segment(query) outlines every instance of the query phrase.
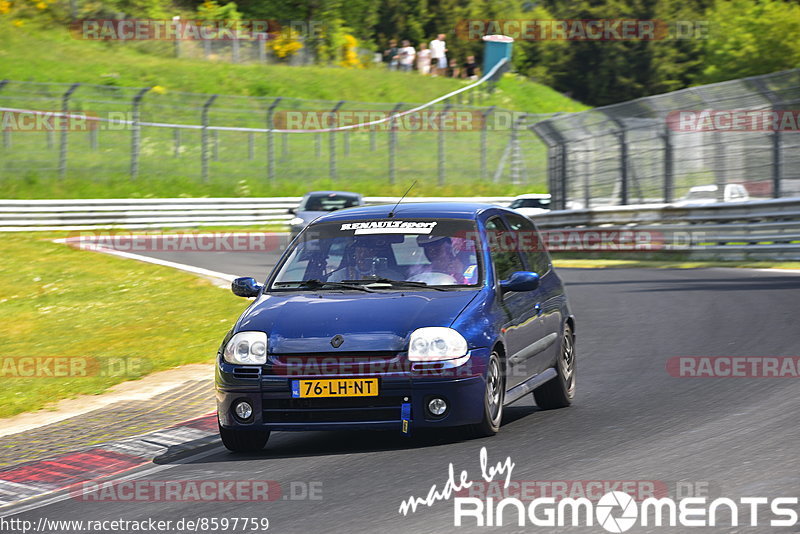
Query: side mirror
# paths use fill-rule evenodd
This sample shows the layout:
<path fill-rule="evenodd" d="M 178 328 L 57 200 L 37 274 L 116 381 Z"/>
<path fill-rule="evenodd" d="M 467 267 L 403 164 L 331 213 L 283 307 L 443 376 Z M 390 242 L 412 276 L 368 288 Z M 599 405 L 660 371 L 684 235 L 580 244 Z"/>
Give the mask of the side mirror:
<path fill-rule="evenodd" d="M 502 280 L 500 283 L 500 287 L 503 292 L 516 291 L 514 292 L 533 291 L 539 287 L 540 278 L 538 274 L 534 272 L 524 271 L 514 272 L 507 280 Z"/>
<path fill-rule="evenodd" d="M 295 209 L 293 208 L 289 208 L 287 211 L 288 214 L 294 215 L 295 213 Z"/>
<path fill-rule="evenodd" d="M 241 277 L 234 280 L 231 285 L 231 289 L 234 294 L 241 297 L 256 297 L 262 288 L 262 286 L 258 285 L 255 279 L 250 277 Z"/>

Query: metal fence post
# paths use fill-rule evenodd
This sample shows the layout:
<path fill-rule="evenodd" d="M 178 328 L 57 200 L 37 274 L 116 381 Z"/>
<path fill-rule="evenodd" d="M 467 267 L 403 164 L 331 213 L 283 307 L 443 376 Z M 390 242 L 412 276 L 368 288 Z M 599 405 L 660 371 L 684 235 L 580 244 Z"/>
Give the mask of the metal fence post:
<path fill-rule="evenodd" d="M 488 118 L 491 113 L 495 110 L 495 106 L 491 106 L 486 111 L 482 113 L 482 119 L 480 139 L 480 173 L 481 179 L 485 179 L 488 177 L 487 170 L 487 154 Z"/>
<path fill-rule="evenodd" d="M 210 107 L 216 99 L 218 95 L 214 94 L 207 100 L 203 106 L 201 114 L 201 178 L 204 183 L 208 181 L 208 123 L 208 112 Z"/>
<path fill-rule="evenodd" d="M 396 121 L 393 116 L 398 112 L 403 105 L 403 103 L 399 103 L 395 105 L 390 114 L 391 117 L 389 131 L 389 183 L 394 185 L 395 181 L 396 171 L 395 163 L 396 141 Z"/>
<path fill-rule="evenodd" d="M 771 134 L 772 144 L 771 150 L 772 158 L 772 180 L 773 198 L 780 198 L 782 194 L 782 176 L 783 172 L 782 149 L 782 138 L 780 128 L 774 128 Z M 786 107 L 783 101 L 774 91 L 770 90 L 762 78 L 758 77 L 751 80 L 756 86 L 760 92 L 770 103 L 773 111 L 784 110 Z"/>
<path fill-rule="evenodd" d="M 89 142 L 91 150 L 98 150 L 98 133 L 97 129 L 99 126 L 99 124 L 91 124 L 89 127 Z"/>
<path fill-rule="evenodd" d="M 673 200 L 674 178 L 673 157 L 674 157 L 670 129 L 669 125 L 666 125 L 662 137 L 664 144 L 664 168 L 663 197 L 665 203 L 671 203 Z"/>
<path fill-rule="evenodd" d="M 234 35 L 232 41 L 232 63 L 239 63 L 240 57 L 240 44 L 238 36 L 236 33 L 236 30 L 234 30 Z"/>
<path fill-rule="evenodd" d="M 337 178 L 336 161 L 336 132 L 332 130 L 329 134 L 329 155 L 330 169 L 329 171 L 331 180 Z M 341 99 L 335 106 L 330 113 L 333 118 L 332 124 L 335 126 L 338 122 L 336 119 L 336 114 L 345 101 Z"/>
<path fill-rule="evenodd" d="M 136 179 L 138 175 L 139 169 L 140 129 L 140 107 L 141 101 L 144 96 L 151 88 L 142 88 L 134 97 L 132 103 L 132 121 L 131 154 L 130 173 L 131 179 Z"/>
<path fill-rule="evenodd" d="M 7 129 L 3 129 L 3 144 L 4 148 L 10 147 L 11 140 L 10 137 L 10 133 Z M 8 84 L 9 80 L 0 80 L 0 91 L 6 85 Z M 50 132 L 48 129 L 48 133 Z"/>
<path fill-rule="evenodd" d="M 519 130 L 527 115 L 523 113 L 515 120 L 512 123 L 511 152 L 511 172 L 512 184 L 519 184 L 524 180 L 520 180 L 521 175 L 524 171 L 524 161 L 522 157 L 519 139 Z M 527 181 L 526 176 L 524 181 Z"/>
<path fill-rule="evenodd" d="M 282 97 L 278 97 L 269 105 L 267 112 L 267 127 L 269 131 L 267 133 L 267 156 L 268 178 L 269 181 L 274 181 L 275 177 L 274 139 L 272 130 L 274 129 L 274 111 L 281 101 Z M 284 132 L 283 145 L 284 154 L 286 151 L 286 135 Z"/>
<path fill-rule="evenodd" d="M 624 128 L 619 131 L 620 153 L 620 175 L 621 179 L 620 188 L 620 205 L 627 205 L 629 201 L 628 196 L 628 149 L 626 137 Z"/>
<path fill-rule="evenodd" d="M 257 37 L 256 44 L 258 51 L 258 56 L 260 64 L 266 64 L 266 37 L 265 39 L 266 34 L 260 32 Z"/>
<path fill-rule="evenodd" d="M 66 169 L 68 148 L 67 146 L 68 140 L 67 133 L 67 128 L 62 128 L 60 132 L 60 145 L 58 171 L 60 180 L 65 177 Z M 76 83 L 71 85 L 69 89 L 62 95 L 62 105 L 61 112 L 65 115 L 69 113 L 69 100 L 74 91 L 80 86 L 80 83 Z"/>
<path fill-rule="evenodd" d="M 254 145 L 255 141 L 254 139 L 254 135 L 252 132 L 248 133 L 248 157 L 249 161 L 254 159 L 254 154 L 255 150 Z"/>
<path fill-rule="evenodd" d="M 181 149 L 181 132 L 179 128 L 175 128 L 173 131 L 174 149 L 173 153 L 174 157 L 179 157 Z"/>
<path fill-rule="evenodd" d="M 213 161 L 219 161 L 219 130 L 212 130 L 212 157 Z"/>
<path fill-rule="evenodd" d="M 449 102 L 444 107 L 442 112 L 440 115 L 438 133 L 438 160 L 437 164 L 438 178 L 438 185 L 442 187 L 445 183 L 445 155 L 444 122 L 449 111 L 452 106 Z"/>

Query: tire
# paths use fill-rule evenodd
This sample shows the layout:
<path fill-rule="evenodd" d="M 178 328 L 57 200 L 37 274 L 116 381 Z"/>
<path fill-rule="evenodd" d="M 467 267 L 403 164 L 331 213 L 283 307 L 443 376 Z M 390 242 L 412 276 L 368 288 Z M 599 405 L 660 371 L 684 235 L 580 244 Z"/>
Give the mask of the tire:
<path fill-rule="evenodd" d="M 503 365 L 497 352 L 493 350 L 487 366 L 486 388 L 483 401 L 484 413 L 482 421 L 472 427 L 472 432 L 475 437 L 487 437 L 494 436 L 499 430 L 502 421 L 503 411 L 503 405 L 505 394 L 505 374 L 503 370 Z"/>
<path fill-rule="evenodd" d="M 224 446 L 229 450 L 233 452 L 254 452 L 263 449 L 270 435 L 270 431 L 225 429 L 219 424 L 219 433 Z"/>
<path fill-rule="evenodd" d="M 537 388 L 533 393 L 536 403 L 540 408 L 545 410 L 561 408 L 571 405 L 575 392 L 575 379 L 576 363 L 574 343 L 571 327 L 567 324 L 564 328 L 564 333 L 558 358 L 555 367 L 557 373 L 556 377 Z"/>

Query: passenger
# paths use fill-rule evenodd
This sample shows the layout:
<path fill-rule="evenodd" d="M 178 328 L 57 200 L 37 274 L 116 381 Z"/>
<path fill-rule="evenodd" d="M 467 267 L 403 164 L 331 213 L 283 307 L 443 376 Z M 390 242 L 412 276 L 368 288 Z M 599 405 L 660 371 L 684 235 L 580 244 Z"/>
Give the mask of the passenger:
<path fill-rule="evenodd" d="M 423 249 L 424 253 L 430 264 L 417 266 L 416 269 L 412 269 L 412 278 L 423 273 L 442 273 L 448 275 L 454 279 L 453 283 L 458 284 L 470 283 L 465 278 L 464 273 L 465 269 L 463 263 L 457 257 L 453 247 L 453 243 L 451 238 L 446 236 L 422 235 L 417 237 L 417 244 Z"/>

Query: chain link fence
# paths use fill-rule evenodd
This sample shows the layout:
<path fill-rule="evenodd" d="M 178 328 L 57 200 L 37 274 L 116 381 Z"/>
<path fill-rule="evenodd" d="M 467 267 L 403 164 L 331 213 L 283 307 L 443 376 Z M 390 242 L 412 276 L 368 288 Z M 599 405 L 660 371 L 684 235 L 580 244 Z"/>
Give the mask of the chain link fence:
<path fill-rule="evenodd" d="M 164 92 L 157 87 L 147 88 L 7 81 L 0 83 L 0 112 L 4 121 L 0 150 L 0 186 L 22 180 L 89 180 L 101 183 L 119 180 L 161 180 L 184 184 L 195 182 L 236 183 L 242 179 L 297 184 L 327 178 L 345 188 L 357 181 L 373 181 L 385 184 L 423 182 L 457 186 L 490 182 L 515 184 L 538 191 L 546 188 L 547 148 L 529 127 L 551 115 L 535 115 L 476 105 L 483 98 L 476 90 L 464 92 L 414 115 L 368 127 L 332 132 L 312 132 L 321 128 L 383 118 L 416 106 L 410 103 L 372 103 Z M 288 128 L 291 132 L 268 131 Z"/>
<path fill-rule="evenodd" d="M 800 74 L 800 69 L 697 87 L 572 114 L 555 116 L 530 126 L 548 146 L 548 184 L 556 208 L 589 208 L 594 206 L 665 202 L 734 201 L 749 198 L 776 198 L 800 195 Z"/>

